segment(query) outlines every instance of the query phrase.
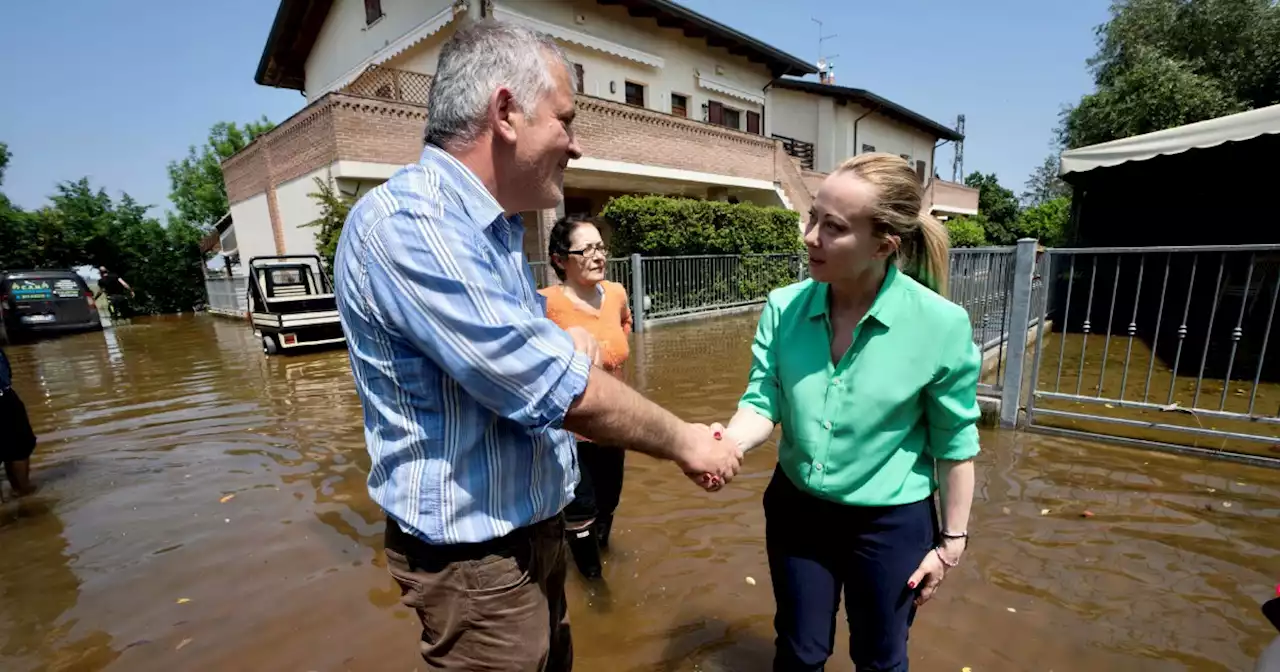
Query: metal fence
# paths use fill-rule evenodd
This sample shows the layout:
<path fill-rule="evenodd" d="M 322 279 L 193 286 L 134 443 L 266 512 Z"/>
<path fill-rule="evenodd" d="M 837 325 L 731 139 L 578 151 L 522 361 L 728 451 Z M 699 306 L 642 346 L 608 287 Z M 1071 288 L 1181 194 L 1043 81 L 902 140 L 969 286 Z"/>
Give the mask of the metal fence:
<path fill-rule="evenodd" d="M 1049 249 L 1051 285 L 1036 307 L 1041 318 L 1054 320 L 1053 335 L 1040 326 L 1026 407 L 1028 424 L 1073 433 L 1120 436 L 1136 441 L 1243 455 L 1262 455 L 1280 448 L 1280 356 L 1270 352 L 1280 334 L 1274 334 L 1280 283 L 1280 245 L 1237 246 Z"/>
<path fill-rule="evenodd" d="M 206 277 L 205 282 L 208 298 L 208 312 L 235 317 L 244 317 L 247 309 L 247 301 L 246 297 L 247 281 L 247 276 L 223 276 L 219 277 Z"/>

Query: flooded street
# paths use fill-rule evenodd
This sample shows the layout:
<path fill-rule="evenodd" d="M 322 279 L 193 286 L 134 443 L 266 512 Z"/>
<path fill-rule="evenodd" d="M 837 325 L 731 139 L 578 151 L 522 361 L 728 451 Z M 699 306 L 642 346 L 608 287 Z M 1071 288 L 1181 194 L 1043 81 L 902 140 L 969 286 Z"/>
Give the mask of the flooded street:
<path fill-rule="evenodd" d="M 266 359 L 245 323 L 191 315 L 140 320 L 109 331 L 6 349 L 40 440 L 32 466 L 40 493 L 0 507 L 0 670 L 420 670 L 417 620 L 402 606 L 381 558 L 383 515 L 368 499 L 361 415 L 344 350 Z M 1246 670 L 1275 634 L 1258 610 L 1280 578 L 1280 471 L 1027 434 L 986 432 L 979 463 L 971 550 L 916 621 L 912 634 L 913 671 Z M 605 574 L 609 590 L 593 592 L 571 577 L 571 609 L 578 670 L 764 671 L 771 660 L 773 603 L 765 557 L 761 496 L 775 463 L 772 449 L 760 449 L 734 484 L 715 496 L 698 492 L 674 467 L 632 454 Z M 755 315 L 655 328 L 633 347 L 632 383 L 688 420 L 728 420 L 744 385 Z M 842 629 L 829 670 L 852 670 Z"/>

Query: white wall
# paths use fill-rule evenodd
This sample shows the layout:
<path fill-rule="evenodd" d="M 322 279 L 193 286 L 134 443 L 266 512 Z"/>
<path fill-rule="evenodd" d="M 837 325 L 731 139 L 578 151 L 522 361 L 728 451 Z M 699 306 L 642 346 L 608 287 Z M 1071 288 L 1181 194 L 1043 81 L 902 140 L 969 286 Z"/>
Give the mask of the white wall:
<path fill-rule="evenodd" d="M 874 146 L 876 151 L 909 156 L 913 170 L 918 159 L 926 162 L 926 176 L 932 176 L 932 151 L 939 138 L 929 133 L 874 112 L 864 117 L 868 109 L 857 105 L 838 105 L 832 97 L 776 88 L 771 93 L 770 125 L 773 133 L 815 144 L 815 171 L 830 172 L 846 159 L 860 153 L 863 144 Z M 857 121 L 856 138 L 854 127 Z"/>
<path fill-rule="evenodd" d="M 932 175 L 932 150 L 938 140 L 936 136 L 879 114 L 873 113 L 862 119 L 858 124 L 856 145 L 853 144 L 852 129 L 854 121 L 868 110 L 857 106 L 848 106 L 841 109 L 842 114 L 841 123 L 850 131 L 849 152 L 845 157 L 862 152 L 862 145 L 866 144 L 874 146 L 876 151 L 909 156 L 911 165 L 914 170 L 916 161 L 921 160 L 926 162 L 926 177 Z"/>
<path fill-rule="evenodd" d="M 452 5 L 451 0 L 382 0 L 383 17 L 367 27 L 363 0 L 335 0 L 305 64 L 307 100 L 313 100 L 324 88 L 397 39 L 416 28 L 425 21 Z"/>
<path fill-rule="evenodd" d="M 247 265 L 250 258 L 257 256 L 267 256 L 276 254 L 275 246 L 268 208 L 266 194 L 262 193 L 235 204 L 230 207 L 241 263 Z"/>
<path fill-rule="evenodd" d="M 307 194 L 315 192 L 318 187 L 313 179 L 318 178 L 325 182 L 329 176 L 329 168 L 324 168 L 277 186 L 277 205 L 281 221 L 286 254 L 316 254 L 315 236 L 319 228 L 302 226 L 320 218 L 321 208 L 318 202 Z"/>
<path fill-rule="evenodd" d="M 670 94 L 679 93 L 688 97 L 688 117 L 700 121 L 704 120 L 702 106 L 713 100 L 741 112 L 740 128 L 746 130 L 746 111 L 763 112 L 761 104 L 699 86 L 697 73 L 732 86 L 761 99 L 770 78 L 767 68 L 731 54 L 725 49 L 709 47 L 704 40 L 686 38 L 679 30 L 660 28 L 653 19 L 631 17 L 621 6 L 602 6 L 593 1 L 577 0 L 504 0 L 497 5 L 513 12 L 660 57 L 665 62 L 661 69 L 567 41 L 558 41 L 571 60 L 583 65 L 585 94 L 625 103 L 625 82 L 630 81 L 646 86 L 646 108 L 670 114 Z"/>
<path fill-rule="evenodd" d="M 795 91 L 775 88 L 771 90 L 770 100 L 771 106 L 768 111 L 772 133 L 811 143 L 818 143 L 818 105 L 819 97 Z"/>

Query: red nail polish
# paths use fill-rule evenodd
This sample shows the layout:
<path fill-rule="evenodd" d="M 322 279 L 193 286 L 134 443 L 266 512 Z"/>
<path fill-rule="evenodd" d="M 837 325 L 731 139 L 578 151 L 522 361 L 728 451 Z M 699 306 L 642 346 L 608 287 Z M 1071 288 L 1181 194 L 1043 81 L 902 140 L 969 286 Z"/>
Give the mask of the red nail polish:
<path fill-rule="evenodd" d="M 717 431 L 715 432 L 714 433 L 714 437 L 717 441 L 718 440 L 722 439 L 722 435 L 721 432 Z"/>
<path fill-rule="evenodd" d="M 913 581 L 909 581 L 908 584 L 909 589 L 913 589 L 916 587 L 916 583 Z"/>

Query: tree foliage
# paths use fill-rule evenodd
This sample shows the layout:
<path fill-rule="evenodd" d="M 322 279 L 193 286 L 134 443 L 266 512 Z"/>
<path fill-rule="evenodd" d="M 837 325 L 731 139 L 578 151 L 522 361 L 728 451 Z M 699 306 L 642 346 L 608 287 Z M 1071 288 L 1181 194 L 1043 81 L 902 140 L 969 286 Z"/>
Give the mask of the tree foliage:
<path fill-rule="evenodd" d="M 102 189 L 94 189 L 86 178 L 59 184 L 48 205 L 32 212 L 25 212 L 0 195 L 0 268 L 71 268 L 88 265 L 105 265 L 124 277 L 136 291 L 129 309 L 143 313 L 188 311 L 203 300 L 204 290 L 201 269 L 202 258 L 198 247 L 200 232 L 181 220 L 171 220 L 167 227 L 147 215 L 149 208 L 125 194 L 115 201 Z"/>
<path fill-rule="evenodd" d="M 1018 199 L 1010 189 L 1001 186 L 995 173 L 983 174 L 975 171 L 965 178 L 965 185 L 979 190 L 978 212 L 982 217 L 980 221 L 985 230 L 985 237 L 989 244 L 998 245 L 1010 245 L 1016 242 L 1016 236 L 1011 232 L 1011 228 L 1019 213 Z"/>
<path fill-rule="evenodd" d="M 985 218 L 980 214 L 970 217 L 960 217 L 948 219 L 945 223 L 948 233 L 950 246 L 954 248 L 966 248 L 987 246 L 988 242 L 986 238 L 985 223 Z"/>
<path fill-rule="evenodd" d="M 206 143 L 198 148 L 191 146 L 185 159 L 168 163 L 168 173 L 171 184 L 170 198 L 177 210 L 177 217 L 202 230 L 209 230 L 228 210 L 229 206 L 220 163 L 238 152 L 259 136 L 271 130 L 275 126 L 264 117 L 239 127 L 233 122 L 220 122 L 211 127 Z"/>
<path fill-rule="evenodd" d="M 1015 238 L 1035 238 L 1042 244 L 1051 247 L 1065 243 L 1067 229 L 1070 216 L 1071 202 L 1068 197 L 1059 197 L 1028 208 L 1021 212 L 1012 229 Z"/>
<path fill-rule="evenodd" d="M 1098 52 L 1089 60 L 1097 91 L 1085 95 L 1078 104 L 1064 111 L 1058 131 L 1059 141 L 1069 149 L 1186 124 L 1249 109 L 1280 103 L 1280 6 L 1270 0 L 1118 0 L 1112 4 L 1110 20 L 1098 29 Z"/>
<path fill-rule="evenodd" d="M 1060 160 L 1059 155 L 1055 153 L 1046 157 L 1041 165 L 1035 169 L 1024 185 L 1025 189 L 1021 197 L 1024 206 L 1033 207 L 1060 198 L 1071 196 L 1071 188 L 1059 176 Z"/>
<path fill-rule="evenodd" d="M 337 247 L 343 227 L 355 199 L 341 193 L 334 185 L 331 179 L 327 181 L 314 178 L 318 190 L 307 195 L 313 199 L 321 206 L 321 214 L 319 218 L 303 226 L 319 228 L 315 236 L 317 251 L 324 261 L 328 269 L 332 270 Z"/>
<path fill-rule="evenodd" d="M 129 309 L 142 314 L 191 310 L 205 300 L 202 254 L 198 246 L 202 236 L 229 208 L 219 163 L 271 128 L 266 118 L 240 127 L 233 123 L 214 124 L 203 147 L 190 147 L 187 158 L 168 164 L 172 199 L 177 212 L 168 214 L 165 223 L 147 214 L 152 206 L 141 204 L 125 193 L 115 200 L 103 189 L 93 187 L 87 178 L 58 184 L 47 205 L 33 211 L 22 210 L 0 193 L 0 268 L 70 268 L 105 265 L 126 279 L 136 292 Z M 10 160 L 9 148 L 0 142 L 0 181 Z"/>

